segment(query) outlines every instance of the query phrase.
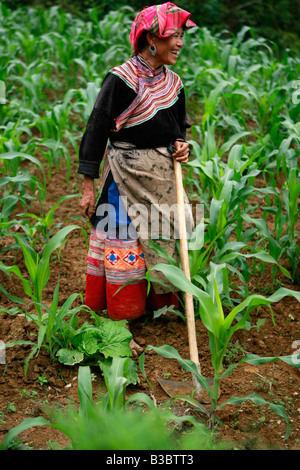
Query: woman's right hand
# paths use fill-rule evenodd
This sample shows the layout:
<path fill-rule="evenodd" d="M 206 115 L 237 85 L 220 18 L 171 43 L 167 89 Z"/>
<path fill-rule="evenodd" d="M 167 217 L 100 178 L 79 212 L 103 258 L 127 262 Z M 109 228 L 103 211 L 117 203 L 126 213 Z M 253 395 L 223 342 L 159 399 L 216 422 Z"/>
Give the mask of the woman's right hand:
<path fill-rule="evenodd" d="M 94 213 L 96 209 L 95 204 L 96 200 L 95 196 L 94 179 L 87 176 L 84 176 L 83 191 L 83 195 L 80 201 L 80 205 L 81 211 L 82 216 L 86 218 L 90 218 Z"/>

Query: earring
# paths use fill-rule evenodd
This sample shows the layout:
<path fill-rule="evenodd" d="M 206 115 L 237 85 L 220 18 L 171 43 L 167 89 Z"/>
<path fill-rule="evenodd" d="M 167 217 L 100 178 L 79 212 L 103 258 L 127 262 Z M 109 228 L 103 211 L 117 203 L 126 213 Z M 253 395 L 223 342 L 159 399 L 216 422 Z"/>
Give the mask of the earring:
<path fill-rule="evenodd" d="M 156 46 L 154 44 L 153 46 L 149 45 L 148 49 L 150 54 L 153 56 L 155 56 L 157 52 Z"/>

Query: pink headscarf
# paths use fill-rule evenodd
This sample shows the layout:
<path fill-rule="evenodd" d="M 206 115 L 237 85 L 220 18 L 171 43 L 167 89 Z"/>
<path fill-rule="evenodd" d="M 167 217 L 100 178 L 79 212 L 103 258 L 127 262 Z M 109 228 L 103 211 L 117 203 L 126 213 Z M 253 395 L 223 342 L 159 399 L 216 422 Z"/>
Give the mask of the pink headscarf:
<path fill-rule="evenodd" d="M 161 38 L 166 38 L 173 34 L 180 28 L 188 29 L 197 25 L 190 20 L 191 13 L 188 12 L 180 8 L 171 2 L 168 2 L 163 4 L 151 6 L 143 9 L 136 17 L 132 26 L 130 37 L 130 41 L 135 52 L 138 53 L 138 40 L 143 31 L 149 31 Z"/>

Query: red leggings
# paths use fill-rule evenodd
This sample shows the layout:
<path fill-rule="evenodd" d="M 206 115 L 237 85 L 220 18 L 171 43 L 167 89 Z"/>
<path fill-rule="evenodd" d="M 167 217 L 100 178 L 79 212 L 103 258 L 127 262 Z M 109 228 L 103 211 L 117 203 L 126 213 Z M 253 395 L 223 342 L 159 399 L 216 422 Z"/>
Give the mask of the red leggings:
<path fill-rule="evenodd" d="M 97 311 L 106 309 L 109 317 L 116 320 L 120 320 L 125 319 L 130 320 L 140 317 L 145 312 L 146 306 L 157 309 L 167 306 L 173 305 L 177 308 L 179 304 L 178 297 L 172 292 L 164 294 L 156 294 L 152 287 L 147 298 L 147 281 L 143 280 L 137 283 L 127 285 L 123 287 L 121 285 L 109 284 L 106 280 L 105 276 L 95 276 L 87 273 L 86 284 L 86 291 L 85 302 L 92 310 Z"/>

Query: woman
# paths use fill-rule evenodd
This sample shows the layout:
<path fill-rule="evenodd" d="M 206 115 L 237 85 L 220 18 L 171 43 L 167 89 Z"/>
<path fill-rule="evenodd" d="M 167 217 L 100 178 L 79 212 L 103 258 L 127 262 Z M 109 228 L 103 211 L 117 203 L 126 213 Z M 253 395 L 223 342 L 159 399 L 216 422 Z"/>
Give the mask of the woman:
<path fill-rule="evenodd" d="M 148 302 L 155 308 L 178 303 L 177 298 L 172 292 L 172 288 L 159 272 L 154 270 L 151 291 L 147 297 L 147 282 L 143 277 L 148 269 L 163 261 L 149 245 L 150 238 L 163 247 L 169 255 L 177 259 L 174 230 L 175 216 L 167 211 L 176 201 L 173 157 L 182 163 L 188 162 L 189 146 L 185 140 L 186 130 L 190 125 L 186 117 L 184 89 L 180 77 L 165 66 L 175 65 L 183 43 L 184 30 L 196 25 L 189 19 L 191 14 L 168 2 L 143 9 L 137 16 L 132 26 L 130 39 L 134 52 L 133 57 L 123 64 L 110 70 L 103 82 L 81 143 L 78 172 L 84 175 L 84 190 L 80 205 L 83 215 L 90 218 L 93 225 L 87 259 L 86 304 L 96 311 L 106 309 L 108 316 L 116 320 L 137 318 L 143 314 Z M 99 177 L 99 163 L 102 162 L 101 195 L 96 205 L 94 179 Z M 166 238 L 163 229 L 171 226 L 171 232 Z"/>

